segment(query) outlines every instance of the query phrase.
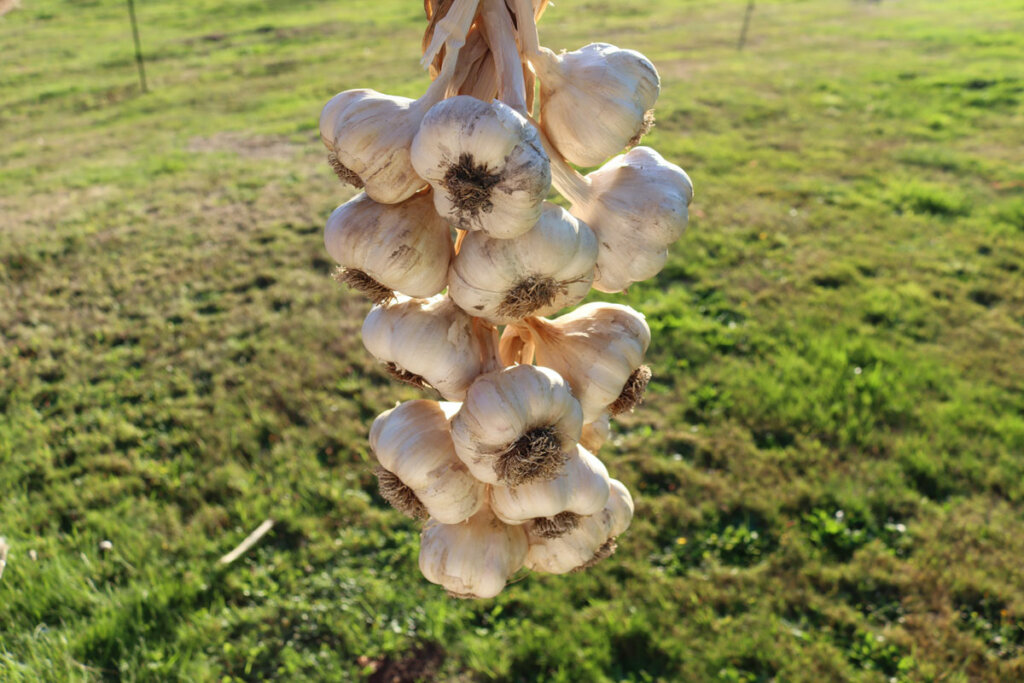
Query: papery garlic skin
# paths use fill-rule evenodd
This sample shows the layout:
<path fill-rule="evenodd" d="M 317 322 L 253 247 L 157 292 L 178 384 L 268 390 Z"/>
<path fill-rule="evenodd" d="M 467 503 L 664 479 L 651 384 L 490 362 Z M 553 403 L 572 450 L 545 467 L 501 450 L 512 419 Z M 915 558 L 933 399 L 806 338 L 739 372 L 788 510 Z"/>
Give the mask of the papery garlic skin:
<path fill-rule="evenodd" d="M 453 249 L 449 226 L 433 212 L 430 194 L 418 195 L 399 204 L 380 204 L 362 193 L 336 209 L 329 218 L 324 235 L 325 245 L 330 256 L 344 268 L 365 275 L 371 282 L 364 290 L 377 304 L 391 299 L 390 289 L 413 297 L 430 297 L 444 289 Z"/>
<path fill-rule="evenodd" d="M 601 168 L 587 176 L 590 186 L 588 201 L 574 201 L 572 213 L 589 225 L 598 238 L 599 250 L 594 288 L 604 292 L 620 292 L 631 284 L 648 279 L 660 272 L 667 259 L 669 246 L 681 237 L 688 223 L 688 207 L 693 198 L 693 185 L 687 174 L 679 167 L 667 161 L 651 148 L 641 146 L 614 158 Z"/>
<path fill-rule="evenodd" d="M 536 518 L 553 517 L 565 512 L 585 517 L 600 512 L 607 503 L 610 492 L 610 479 L 606 468 L 600 460 L 581 446 L 577 446 L 567 461 L 563 470 L 554 480 L 532 482 L 516 487 L 492 486 L 490 492 L 491 507 L 496 517 L 507 524 L 521 524 Z"/>
<path fill-rule="evenodd" d="M 429 522 L 422 533 L 419 560 L 420 570 L 428 581 L 443 586 L 453 597 L 468 598 L 490 598 L 499 594 L 509 579 L 522 565 L 528 549 L 527 535 L 523 527 L 506 525 L 496 518 L 488 508 L 484 507 L 473 517 L 462 524 L 450 525 Z"/>
<path fill-rule="evenodd" d="M 370 445 L 382 467 L 393 474 L 410 489 L 431 517 L 445 524 L 459 524 L 478 512 L 486 499 L 486 487 L 474 478 L 455 453 L 449 429 L 448 419 L 441 405 L 434 401 L 415 400 L 403 403 L 383 413 L 375 419 L 370 431 Z"/>
<path fill-rule="evenodd" d="M 543 47 L 529 58 L 540 80 L 540 109 L 541 125 L 563 157 L 572 163 L 584 167 L 596 166 L 640 138 L 653 121 L 651 114 L 660 92 L 660 78 L 653 64 L 639 52 L 622 49 L 603 43 L 594 43 L 577 50 L 559 55 Z"/>
<path fill-rule="evenodd" d="M 482 233 L 470 233 L 464 240 L 459 254 L 453 259 L 449 276 L 449 296 L 467 313 L 498 325 L 511 323 L 530 315 L 546 315 L 577 303 L 589 292 L 599 251 L 597 240 L 589 227 L 555 204 L 545 203 L 539 219 L 528 233 L 509 239 L 497 239 Z"/>
<path fill-rule="evenodd" d="M 511 238 L 529 231 L 540 217 L 542 203 L 550 189 L 551 179 L 549 161 L 537 132 L 524 117 L 500 101 L 484 102 L 468 96 L 456 96 L 440 102 L 427 112 L 411 147 L 411 160 L 416 172 L 434 188 L 433 200 L 437 213 L 460 229 L 470 231 L 480 230 L 496 238 Z"/>
<path fill-rule="evenodd" d="M 451 431 L 457 454 L 479 481 L 507 486 L 520 486 L 535 480 L 553 479 L 560 473 L 568 456 L 579 440 L 582 427 L 582 412 L 567 383 L 554 370 L 528 365 L 521 365 L 481 375 L 471 386 L 461 409 L 451 420 Z"/>
<path fill-rule="evenodd" d="M 533 335 L 536 364 L 554 369 L 569 383 L 582 408 L 584 423 L 592 422 L 609 409 L 613 414 L 630 409 L 639 400 L 638 396 L 627 405 L 619 406 L 619 400 L 631 378 L 641 366 L 651 339 L 651 332 L 643 314 L 628 306 L 602 302 L 592 302 L 584 305 L 552 321 L 533 319 L 526 321 Z M 647 385 L 645 380 L 639 394 Z"/>
<path fill-rule="evenodd" d="M 466 314 L 447 296 L 439 295 L 426 299 L 414 299 L 399 296 L 395 302 L 373 307 L 362 325 L 362 337 L 364 345 L 373 356 L 388 364 L 389 371 L 401 381 L 420 386 L 425 384 L 435 388 L 445 399 L 462 402 L 471 383 L 484 369 L 483 349 L 473 333 L 472 318 Z"/>
<path fill-rule="evenodd" d="M 592 453 L 597 454 L 610 437 L 611 433 L 610 420 L 610 414 L 606 412 L 601 414 L 598 418 L 591 422 L 584 424 L 581 435 L 580 444 L 585 448 Z"/>
<path fill-rule="evenodd" d="M 386 95 L 369 89 L 348 90 L 334 96 L 323 109 L 320 120 L 321 139 L 340 164 L 358 178 L 357 187 L 363 187 L 369 197 L 378 202 L 392 204 L 403 201 L 427 186 L 426 181 L 418 176 L 411 164 L 410 148 L 426 110 L 418 101 L 403 97 Z M 351 183 L 351 178 L 342 178 Z"/>
<path fill-rule="evenodd" d="M 602 512 L 581 519 L 575 528 L 556 538 L 550 538 L 534 533 L 532 524 L 527 525 L 530 546 L 524 566 L 536 571 L 557 574 L 562 574 L 586 568 L 615 552 L 614 539 L 628 528 L 634 512 L 634 504 L 627 488 L 620 482 L 613 479 L 610 484 L 611 494 Z"/>

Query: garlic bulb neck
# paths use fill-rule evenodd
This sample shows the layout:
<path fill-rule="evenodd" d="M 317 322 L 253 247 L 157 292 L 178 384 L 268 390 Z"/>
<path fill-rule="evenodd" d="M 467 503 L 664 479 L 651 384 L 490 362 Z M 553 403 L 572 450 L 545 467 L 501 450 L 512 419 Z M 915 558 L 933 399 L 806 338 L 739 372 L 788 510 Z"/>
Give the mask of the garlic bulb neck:
<path fill-rule="evenodd" d="M 575 207 L 579 205 L 587 205 L 592 201 L 594 192 L 590 180 L 571 167 L 541 128 L 537 128 L 542 145 L 549 158 L 552 181 L 552 185 L 561 194 Z M 531 119 L 536 127 L 536 122 Z"/>
<path fill-rule="evenodd" d="M 497 71 L 499 88 L 499 99 L 521 114 L 527 115 L 525 84 L 521 62 L 514 38 L 514 29 L 504 0 L 482 0 L 481 12 L 487 37 L 493 54 Z"/>
<path fill-rule="evenodd" d="M 382 466 L 378 466 L 373 470 L 378 479 L 378 490 L 383 499 L 400 512 L 413 519 L 427 519 L 428 511 L 415 492 L 396 475 Z"/>
<path fill-rule="evenodd" d="M 575 396 L 580 402 L 586 423 L 595 422 L 605 412 L 616 415 L 630 410 L 640 402 L 651 375 L 649 368 L 641 364 L 651 340 L 650 330 L 643 315 L 627 306 L 602 302 L 590 302 L 552 321 L 532 317 L 524 323 L 534 343 L 536 365 L 552 368 L 569 383 Z"/>
<path fill-rule="evenodd" d="M 500 339 L 499 348 L 500 362 L 505 366 L 531 364 L 534 354 L 534 347 L 532 337 L 529 329 L 522 325 L 515 323 L 507 325 Z"/>
<path fill-rule="evenodd" d="M 536 15 L 532 0 L 516 0 L 511 4 L 516 16 L 517 34 L 519 38 L 521 51 L 524 56 L 531 58 L 541 50 L 540 46 L 537 28 Z"/>
<path fill-rule="evenodd" d="M 495 460 L 494 469 L 498 479 L 508 486 L 516 486 L 529 481 L 553 479 L 562 470 L 568 458 L 568 453 L 562 452 L 562 445 L 557 429 L 552 425 L 545 425 L 530 430 L 517 439 Z"/>
<path fill-rule="evenodd" d="M 447 50 L 446 63 L 449 59 L 454 64 L 456 55 L 463 46 L 477 12 L 480 0 L 454 0 L 446 15 L 436 23 L 431 41 L 425 50 L 421 62 L 422 68 L 427 69 L 444 46 Z"/>
<path fill-rule="evenodd" d="M 335 269 L 332 277 L 336 282 L 345 285 L 369 298 L 375 304 L 386 304 L 395 298 L 395 291 L 382 284 L 364 272 L 358 269 L 340 266 Z"/>

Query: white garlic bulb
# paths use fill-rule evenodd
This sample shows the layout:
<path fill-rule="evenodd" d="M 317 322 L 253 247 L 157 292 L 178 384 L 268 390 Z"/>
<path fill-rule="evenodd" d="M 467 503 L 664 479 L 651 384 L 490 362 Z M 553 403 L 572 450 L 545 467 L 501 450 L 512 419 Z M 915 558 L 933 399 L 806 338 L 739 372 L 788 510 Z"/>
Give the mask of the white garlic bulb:
<path fill-rule="evenodd" d="M 579 519 L 575 527 L 567 531 L 559 531 L 553 536 L 544 525 L 527 524 L 530 545 L 525 563 L 528 568 L 536 571 L 559 574 L 586 569 L 613 554 L 616 548 L 615 538 L 627 529 L 633 516 L 634 506 L 631 495 L 622 483 L 613 479 L 610 484 L 611 492 L 607 503 L 600 513 Z"/>
<path fill-rule="evenodd" d="M 548 159 L 536 131 L 524 117 L 500 101 L 484 102 L 468 96 L 455 96 L 438 103 L 425 116 L 411 148 L 411 158 L 414 169 L 434 188 L 434 203 L 437 213 L 459 228 L 470 231 L 481 230 L 496 238 L 508 238 L 523 234 L 532 228 L 540 216 L 542 203 L 549 191 L 551 178 Z"/>
<path fill-rule="evenodd" d="M 541 126 L 564 158 L 580 167 L 596 166 L 629 145 L 635 145 L 653 124 L 653 109 L 660 91 L 660 80 L 654 65 L 640 53 L 603 43 L 593 43 L 575 51 L 557 54 L 546 48 L 541 48 L 529 57 L 540 81 L 540 114 Z"/>
<path fill-rule="evenodd" d="M 516 487 L 491 486 L 490 497 L 492 510 L 499 519 L 508 524 L 521 524 L 534 519 L 539 523 L 558 524 L 563 528 L 581 517 L 596 514 L 604 508 L 609 496 L 609 476 L 606 468 L 600 460 L 581 446 L 576 446 L 561 472 L 556 478 L 546 481 L 536 481 Z"/>
<path fill-rule="evenodd" d="M 582 413 L 578 402 L 572 395 L 566 382 L 552 369 L 523 365 L 492 372 L 480 376 L 470 387 L 462 407 L 452 420 L 451 431 L 457 454 L 477 479 L 487 483 L 508 486 L 520 486 L 536 480 L 554 479 L 561 472 L 567 459 L 580 437 L 582 426 Z"/>
<path fill-rule="evenodd" d="M 531 315 L 546 315 L 577 303 L 590 291 L 599 246 L 591 229 L 555 204 L 545 202 L 543 212 L 534 227 L 528 232 L 512 239 L 496 239 L 482 233 L 469 233 L 462 243 L 460 253 L 453 259 L 449 277 L 449 296 L 467 313 L 496 324 L 507 324 Z"/>
<path fill-rule="evenodd" d="M 651 340 L 651 333 L 643 315 L 629 306 L 602 302 L 592 302 L 584 305 L 554 320 L 531 318 L 524 321 L 530 331 L 535 351 L 534 363 L 554 369 L 569 383 L 582 408 L 584 423 L 594 422 L 605 410 L 614 416 L 632 410 L 641 400 L 651 375 L 649 368 L 641 364 Z"/>
<path fill-rule="evenodd" d="M 341 180 L 364 190 L 370 198 L 380 203 L 393 204 L 406 200 L 427 185 L 426 181 L 417 175 L 410 158 L 411 146 L 426 113 L 444 98 L 454 74 L 458 55 L 476 12 L 476 0 L 460 0 L 442 20 L 430 49 L 436 53 L 444 44 L 448 53 L 444 67 L 423 96 L 416 100 L 403 97 L 386 95 L 370 89 L 348 90 L 335 95 L 322 110 L 319 122 L 320 136 L 329 153 L 329 162 Z"/>
<path fill-rule="evenodd" d="M 334 210 L 328 221 L 324 236 L 327 252 L 343 267 L 337 278 L 365 294 L 377 304 L 392 299 L 395 291 L 414 297 L 430 297 L 444 289 L 453 248 L 449 226 L 434 213 L 429 194 L 415 196 L 399 204 L 379 204 L 362 193 Z"/>
<path fill-rule="evenodd" d="M 461 524 L 428 523 L 422 534 L 419 558 L 420 570 L 428 581 L 443 586 L 454 598 L 490 598 L 499 594 L 511 576 L 522 566 L 528 547 L 526 532 L 522 526 L 506 526 L 485 506 L 472 518 Z"/>
<path fill-rule="evenodd" d="M 597 454 L 610 437 L 611 433 L 610 422 L 610 413 L 604 412 L 595 420 L 589 423 L 584 424 L 581 435 L 580 444 L 585 448 L 592 453 Z"/>
<path fill-rule="evenodd" d="M 606 292 L 621 292 L 631 284 L 654 276 L 661 270 L 667 259 L 669 246 L 683 234 L 688 221 L 688 207 L 693 197 L 692 181 L 682 169 L 666 160 L 650 147 L 636 147 L 625 154 L 616 157 L 583 179 L 552 151 L 552 170 L 556 187 L 572 204 L 571 213 L 587 223 L 598 237 L 599 251 L 593 288 Z"/>
<path fill-rule="evenodd" d="M 377 471 L 381 495 L 398 510 L 413 517 L 431 517 L 445 524 L 456 524 L 467 520 L 481 508 L 486 498 L 486 487 L 471 476 L 466 467 L 455 454 L 444 407 L 435 401 L 415 400 L 403 403 L 377 417 L 370 430 L 370 445 L 381 466 Z"/>
<path fill-rule="evenodd" d="M 395 302 L 374 306 L 363 323 L 362 336 L 364 345 L 373 356 L 384 363 L 390 375 L 400 381 L 422 388 L 433 387 L 445 398 L 452 401 L 462 401 L 473 380 L 485 371 L 485 350 L 474 332 L 472 318 L 466 314 L 446 296 L 439 295 L 426 299 L 413 299 L 399 296 Z"/>

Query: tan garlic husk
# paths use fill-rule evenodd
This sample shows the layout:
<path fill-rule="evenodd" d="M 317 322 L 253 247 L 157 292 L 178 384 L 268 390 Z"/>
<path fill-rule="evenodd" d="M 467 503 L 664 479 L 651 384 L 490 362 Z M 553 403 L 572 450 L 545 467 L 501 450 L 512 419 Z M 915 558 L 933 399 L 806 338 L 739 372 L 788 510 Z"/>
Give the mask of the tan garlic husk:
<path fill-rule="evenodd" d="M 591 227 L 598 239 L 599 251 L 593 288 L 605 292 L 620 292 L 633 283 L 653 277 L 663 268 L 668 256 L 668 247 L 682 235 L 688 223 L 688 208 L 693 198 L 693 183 L 681 168 L 667 161 L 652 148 L 641 146 L 616 157 L 585 177 L 581 176 L 551 149 L 551 166 L 556 189 L 572 203 L 571 213 Z"/>
<path fill-rule="evenodd" d="M 420 570 L 428 581 L 443 586 L 453 598 L 490 598 L 499 594 L 511 576 L 522 567 L 528 547 L 527 536 L 523 527 L 506 525 L 496 518 L 488 507 L 484 506 L 475 516 L 461 524 L 446 524 L 430 521 L 422 532 L 419 559 Z"/>
<path fill-rule="evenodd" d="M 389 373 L 397 380 L 422 388 L 433 387 L 447 400 L 462 402 L 471 383 L 489 367 L 487 355 L 489 351 L 474 332 L 474 321 L 446 295 L 437 295 L 424 300 L 400 296 L 393 302 L 374 306 L 363 323 L 362 336 L 364 345 L 373 356 L 384 363 Z"/>
<path fill-rule="evenodd" d="M 584 424 L 581 435 L 580 444 L 585 448 L 592 453 L 597 454 L 610 437 L 611 433 L 610 420 L 611 416 L 608 412 L 604 412 L 598 418 L 591 422 Z"/>
<path fill-rule="evenodd" d="M 630 411 L 641 401 L 651 374 L 650 369 L 642 363 L 651 339 L 651 333 L 643 315 L 629 306 L 603 302 L 591 302 L 555 319 L 527 318 L 521 326 L 506 328 L 505 335 L 528 333 L 534 352 L 533 363 L 556 370 L 569 383 L 582 408 L 584 423 L 591 423 L 606 411 L 613 416 Z"/>
<path fill-rule="evenodd" d="M 515 487 L 496 485 L 490 486 L 490 500 L 492 510 L 499 519 L 508 524 L 522 524 L 532 520 L 566 529 L 581 517 L 596 514 L 604 508 L 609 496 L 609 476 L 606 468 L 600 460 L 581 446 L 577 445 L 557 478 L 545 481 L 537 481 Z"/>
<path fill-rule="evenodd" d="M 370 445 L 381 466 L 377 471 L 381 495 L 398 510 L 412 517 L 431 517 L 445 524 L 459 524 L 474 515 L 486 501 L 486 487 L 474 478 L 455 453 L 449 429 L 449 417 L 459 408 L 458 404 L 446 404 L 425 400 L 413 400 L 401 404 L 383 413 L 375 419 L 370 431 Z"/>
<path fill-rule="evenodd" d="M 327 251 L 342 268 L 336 278 L 365 294 L 377 304 L 391 300 L 396 292 L 415 297 L 431 297 L 446 287 L 448 267 L 454 250 L 449 227 L 433 210 L 429 193 L 415 196 L 399 204 L 380 204 L 362 193 L 335 209 L 329 218 L 324 237 Z"/>
<path fill-rule="evenodd" d="M 540 217 L 542 204 L 550 188 L 551 179 L 548 159 L 537 132 L 523 116 L 498 100 L 484 102 L 468 96 L 455 96 L 438 103 L 425 116 L 411 148 L 411 160 L 416 172 L 434 188 L 433 201 L 437 213 L 460 230 L 481 231 L 493 237 L 505 239 L 520 235 L 530 230 Z"/>
<path fill-rule="evenodd" d="M 610 496 L 603 510 L 597 514 L 579 519 L 576 526 L 564 533 L 553 537 L 546 533 L 547 527 L 533 523 L 526 525 L 530 546 L 525 562 L 526 567 L 535 571 L 558 574 L 586 569 L 613 554 L 616 548 L 615 539 L 629 527 L 634 511 L 634 504 L 627 488 L 620 482 L 613 479 L 610 483 Z"/>
<path fill-rule="evenodd" d="M 469 233 L 462 243 L 460 252 L 452 261 L 449 278 L 449 295 L 465 312 L 495 324 L 507 324 L 532 315 L 546 315 L 576 304 L 590 291 L 599 246 L 589 227 L 555 204 L 545 203 L 543 213 L 529 232 L 511 239 L 496 239 L 482 233 Z"/>
<path fill-rule="evenodd" d="M 452 420 L 451 431 L 457 454 L 477 479 L 487 483 L 508 486 L 520 486 L 534 481 L 549 480 L 558 476 L 580 437 L 582 426 L 582 412 L 567 383 L 552 369 L 522 365 L 482 374 L 470 387 L 462 407 Z"/>
<path fill-rule="evenodd" d="M 372 200 L 389 205 L 402 202 L 427 186 L 427 182 L 417 174 L 411 163 L 411 146 L 426 113 L 445 97 L 453 76 L 459 51 L 476 13 L 476 0 L 459 0 L 459 11 L 450 11 L 443 20 L 446 30 L 435 32 L 437 49 L 446 44 L 447 54 L 444 67 L 423 96 L 416 100 L 383 94 L 370 89 L 355 89 L 342 92 L 334 96 L 323 109 L 319 121 L 320 136 L 329 153 L 329 162 L 341 180 L 364 190 Z"/>
<path fill-rule="evenodd" d="M 639 52 L 623 49 L 604 43 L 593 43 L 575 51 L 559 54 L 542 47 L 528 57 L 540 81 L 540 124 L 563 157 L 572 163 L 584 167 L 597 166 L 626 147 L 637 143 L 653 124 L 653 109 L 660 91 L 660 79 L 654 65 Z"/>

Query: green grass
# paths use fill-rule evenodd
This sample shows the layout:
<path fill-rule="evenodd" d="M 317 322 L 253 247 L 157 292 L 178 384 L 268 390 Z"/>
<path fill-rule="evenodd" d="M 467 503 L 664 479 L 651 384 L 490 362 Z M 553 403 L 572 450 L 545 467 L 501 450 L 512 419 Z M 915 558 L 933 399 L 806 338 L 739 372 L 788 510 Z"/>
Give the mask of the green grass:
<path fill-rule="evenodd" d="M 614 557 L 587 573 L 563 577 L 525 575 L 495 600 L 455 603 L 417 574 L 417 527 L 386 507 L 375 491 L 366 436 L 372 417 L 415 391 L 392 385 L 361 347 L 357 333 L 368 304 L 334 285 L 320 235 L 329 210 L 347 197 L 328 170 L 315 128 L 319 108 L 337 90 L 364 86 L 415 97 L 427 84 L 415 61 L 423 21 L 419 1 L 143 2 L 137 6 L 152 93 L 138 93 L 125 6 L 92 1 L 28 0 L 0 22 L 0 528 L 12 547 L 0 588 L 0 680 L 343 680 L 387 674 L 452 680 L 639 681 L 1008 681 L 1024 677 L 1024 175 L 1020 133 L 1024 126 L 1024 12 L 1014 0 L 863 2 L 820 0 L 757 2 L 746 50 L 734 49 L 746 2 L 564 0 L 544 17 L 541 40 L 557 49 L 601 39 L 644 51 L 662 71 L 663 91 L 651 144 L 690 172 L 698 192 L 691 225 L 659 278 L 607 299 L 627 302 L 649 315 L 655 377 L 645 406 L 618 422 L 601 458 L 636 495 L 636 517 Z M 215 562 L 268 516 L 279 524 L 254 550 L 228 569 Z"/>

